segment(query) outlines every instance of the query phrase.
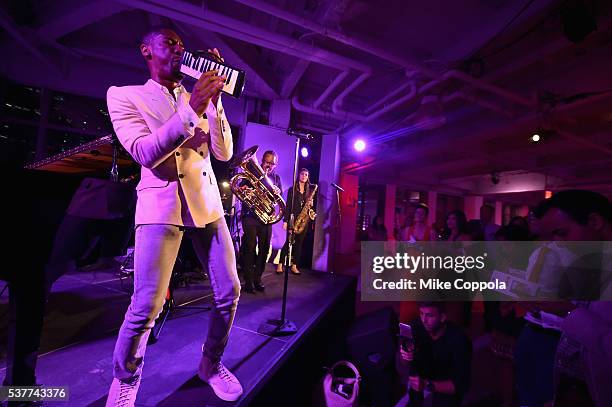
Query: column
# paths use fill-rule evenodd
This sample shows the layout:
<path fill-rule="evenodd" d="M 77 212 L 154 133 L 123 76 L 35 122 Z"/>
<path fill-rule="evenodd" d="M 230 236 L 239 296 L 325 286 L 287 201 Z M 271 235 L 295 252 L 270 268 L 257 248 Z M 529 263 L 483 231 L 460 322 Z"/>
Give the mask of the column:
<path fill-rule="evenodd" d="M 495 201 L 495 208 L 494 223 L 498 225 L 502 225 L 503 221 L 503 202 L 499 201 Z"/>
<path fill-rule="evenodd" d="M 483 196 L 467 196 L 464 200 L 464 211 L 468 220 L 480 219 L 480 209 L 483 204 Z"/>
<path fill-rule="evenodd" d="M 341 227 L 338 223 L 338 212 L 336 191 L 330 184 L 333 182 L 338 184 L 340 159 L 340 140 L 338 134 L 323 135 L 321 151 L 319 174 L 319 188 L 316 205 L 317 215 L 315 222 L 315 230 L 313 246 L 313 250 L 312 269 L 322 271 L 330 271 L 332 264 L 336 233 Z M 355 224 L 353 220 L 353 238 Z M 342 213 L 343 219 L 346 214 Z M 344 191 L 339 194 L 345 194 Z"/>

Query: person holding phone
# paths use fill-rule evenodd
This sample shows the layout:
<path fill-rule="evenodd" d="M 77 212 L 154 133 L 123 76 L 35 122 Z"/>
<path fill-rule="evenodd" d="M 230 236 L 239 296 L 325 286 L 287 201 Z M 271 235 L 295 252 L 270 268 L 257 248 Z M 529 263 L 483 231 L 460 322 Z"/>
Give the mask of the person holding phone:
<path fill-rule="evenodd" d="M 419 406 L 446 407 L 459 407 L 470 386 L 471 370 L 471 343 L 469 338 L 458 326 L 447 320 L 444 302 L 423 302 L 418 304 L 420 317 L 411 322 L 408 327 L 400 325 L 400 343 L 396 366 L 403 382 L 407 384 L 408 390 L 406 396 L 396 405 L 411 407 Z"/>

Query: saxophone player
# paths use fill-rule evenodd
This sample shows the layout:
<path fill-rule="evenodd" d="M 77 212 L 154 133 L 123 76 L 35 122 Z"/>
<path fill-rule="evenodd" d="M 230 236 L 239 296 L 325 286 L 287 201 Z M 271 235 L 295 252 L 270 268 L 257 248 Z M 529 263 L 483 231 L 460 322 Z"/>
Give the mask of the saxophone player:
<path fill-rule="evenodd" d="M 243 252 L 243 272 L 245 283 L 243 291 L 251 294 L 256 291 L 264 291 L 265 287 L 262 282 L 261 278 L 264 271 L 266 262 L 270 247 L 272 232 L 272 225 L 263 223 L 252 210 L 243 204 L 242 219 L 243 233 L 243 240 L 242 244 Z M 278 163 L 278 157 L 275 151 L 269 150 L 263 154 L 262 159 L 261 166 L 264 172 L 273 183 L 276 193 L 280 194 L 282 190 L 281 177 L 273 171 Z M 240 188 L 248 187 L 244 185 Z"/>
<path fill-rule="evenodd" d="M 291 205 L 291 197 L 294 190 L 293 205 L 285 211 L 285 215 L 283 227 L 286 231 L 291 214 L 293 214 L 296 220 L 301 213 L 305 205 L 308 205 L 308 209 L 306 221 L 315 219 L 317 213 L 313 210 L 314 200 L 314 193 L 313 186 L 309 181 L 309 172 L 307 168 L 302 168 L 299 173 L 298 178 L 293 186 L 289 188 L 287 195 L 287 204 Z M 292 257 L 291 272 L 296 275 L 301 274 L 297 266 L 299 263 L 302 244 L 306 235 L 307 227 L 304 227 L 303 231 L 294 234 L 294 241 L 292 253 Z M 281 251 L 280 261 L 277 267 L 276 273 L 280 275 L 283 271 L 283 267 L 288 251 L 288 242 L 286 241 Z"/>

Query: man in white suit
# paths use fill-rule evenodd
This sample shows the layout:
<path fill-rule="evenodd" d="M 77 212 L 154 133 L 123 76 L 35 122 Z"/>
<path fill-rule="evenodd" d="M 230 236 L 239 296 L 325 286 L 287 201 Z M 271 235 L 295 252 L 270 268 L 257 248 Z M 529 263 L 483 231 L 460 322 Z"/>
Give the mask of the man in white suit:
<path fill-rule="evenodd" d="M 216 71 L 206 72 L 196 83 L 190 95 L 181 84 L 180 62 L 184 49 L 182 41 L 174 31 L 164 28 L 151 30 L 143 39 L 140 49 L 152 77 L 142 86 L 111 87 L 107 94 L 108 108 L 115 132 L 124 147 L 141 166 L 141 180 L 137 187 L 138 197 L 136 211 L 134 293 L 120 330 L 113 357 L 114 378 L 107 401 L 107 406 L 133 406 L 139 386 L 147 340 L 156 318 L 162 309 L 166 293 L 183 234 L 190 233 L 199 260 L 207 266 L 214 295 L 213 307 L 198 373 L 199 377 L 210 385 L 219 398 L 229 401 L 237 400 L 243 392 L 238 380 L 220 361 L 228 340 L 240 293 L 232 241 L 223 216 L 224 212 L 210 158 L 210 154 L 223 161 L 231 159 L 233 146 L 231 131 L 220 100 L 220 92 L 225 78 L 218 76 Z"/>

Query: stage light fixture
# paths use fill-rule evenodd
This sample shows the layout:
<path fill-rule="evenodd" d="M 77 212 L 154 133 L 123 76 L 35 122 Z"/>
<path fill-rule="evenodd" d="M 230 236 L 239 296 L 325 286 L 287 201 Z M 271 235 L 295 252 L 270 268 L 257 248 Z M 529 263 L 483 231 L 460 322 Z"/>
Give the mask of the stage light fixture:
<path fill-rule="evenodd" d="M 530 141 L 534 143 L 541 141 L 541 136 L 539 134 L 535 133 L 530 137 Z"/>
<path fill-rule="evenodd" d="M 358 152 L 362 152 L 364 151 L 366 147 L 366 143 L 365 142 L 363 139 L 357 139 L 354 143 L 353 148 Z"/>
<path fill-rule="evenodd" d="M 300 151 L 303 158 L 307 158 L 309 155 L 309 151 L 306 147 L 302 147 Z"/>

